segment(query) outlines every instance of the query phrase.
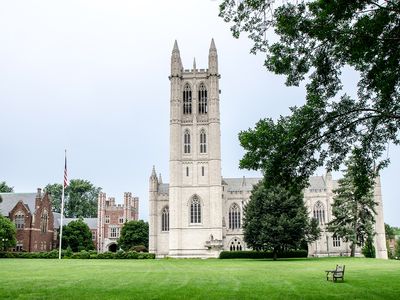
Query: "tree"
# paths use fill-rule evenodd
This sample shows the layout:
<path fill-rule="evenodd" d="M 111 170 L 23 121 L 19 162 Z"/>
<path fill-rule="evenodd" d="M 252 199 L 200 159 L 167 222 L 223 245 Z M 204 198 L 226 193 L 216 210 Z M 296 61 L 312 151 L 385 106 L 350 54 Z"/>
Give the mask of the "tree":
<path fill-rule="evenodd" d="M 274 259 L 276 260 L 278 253 L 284 250 L 298 248 L 304 239 L 308 242 L 315 241 L 319 236 L 320 231 L 315 219 L 308 219 L 307 210 L 304 204 L 303 198 L 303 194 L 296 189 L 291 190 L 290 187 L 285 187 L 282 185 L 272 185 L 263 179 L 253 190 L 250 199 L 244 209 L 244 220 L 243 229 L 245 242 L 252 248 L 256 250 L 272 250 Z"/>
<path fill-rule="evenodd" d="M 400 259 L 400 240 L 399 238 L 396 242 L 395 249 L 395 255 L 396 259 Z"/>
<path fill-rule="evenodd" d="M 386 223 L 384 224 L 385 226 L 385 232 L 386 240 L 394 239 L 396 234 L 396 232 L 395 227 L 390 226 L 390 225 Z"/>
<path fill-rule="evenodd" d="M 64 213 L 66 217 L 97 217 L 97 207 L 98 195 L 102 188 L 94 186 L 90 181 L 79 179 L 72 179 L 67 187 L 65 191 L 64 208 Z M 56 213 L 61 211 L 62 184 L 48 184 L 44 189 L 52 195 L 52 199 L 53 209 Z"/>
<path fill-rule="evenodd" d="M 15 247 L 16 243 L 16 228 L 14 223 L 6 217 L 0 215 L 0 248 L 1 246 L 0 251 L 5 251 L 11 247 Z"/>
<path fill-rule="evenodd" d="M 14 192 L 13 189 L 13 187 L 9 187 L 6 183 L 7 182 L 4 181 L 0 182 L 0 193 L 9 193 Z"/>
<path fill-rule="evenodd" d="M 92 239 L 92 234 L 87 224 L 83 220 L 82 218 L 77 219 L 79 220 L 72 221 L 66 225 L 63 226 L 62 249 L 67 249 L 69 246 L 73 252 L 78 252 L 82 250 L 94 250 L 94 245 Z"/>
<path fill-rule="evenodd" d="M 51 196 L 51 200 L 54 213 L 55 212 L 59 213 L 61 212 L 61 208 L 62 188 L 62 184 L 55 183 L 53 184 L 49 184 L 44 188 L 45 192 L 49 193 Z"/>
<path fill-rule="evenodd" d="M 148 223 L 141 220 L 138 221 L 130 221 L 125 223 L 122 228 L 120 237 L 118 240 L 118 245 L 124 250 L 129 250 L 137 246 L 144 245 L 148 250 L 149 234 L 149 227 Z"/>
<path fill-rule="evenodd" d="M 255 129 L 240 133 L 240 141 L 246 152 L 240 167 L 251 168 L 260 168 L 271 177 L 277 175 L 285 177 L 295 174 L 303 186 L 316 168 L 326 163 L 329 169 L 338 169 L 355 145 L 362 150 L 364 156 L 376 160 L 378 170 L 388 164 L 388 159 L 381 158 L 389 142 L 399 144 L 400 112 L 400 1 L 383 1 L 360 0 L 356 1 L 339 0 L 283 1 L 279 5 L 272 0 L 246 0 L 240 1 L 224 0 L 220 6 L 220 15 L 227 22 L 233 22 L 231 29 L 234 37 L 238 38 L 243 31 L 254 41 L 251 53 L 266 52 L 265 66 L 269 71 L 286 76 L 286 85 L 295 86 L 306 80 L 306 104 L 301 107 L 294 107 L 290 116 L 281 118 L 275 123 L 270 119 L 260 120 Z M 353 99 L 342 91 L 341 71 L 350 67 L 359 73 L 357 98 Z M 274 139 L 273 132 L 286 133 L 287 139 L 279 135 Z M 270 38 L 270 29 L 274 29 L 277 39 Z M 263 139 L 263 130 L 267 131 Z M 276 169 L 275 165 L 283 166 Z M 268 141 L 265 145 L 261 141 Z"/>
<path fill-rule="evenodd" d="M 328 230 L 347 241 L 351 241 L 351 256 L 355 257 L 355 249 L 356 245 L 362 245 L 370 239 L 371 241 L 374 234 L 375 210 L 376 203 L 374 201 L 374 181 L 370 178 L 374 178 L 373 161 L 365 159 L 360 151 L 355 150 L 352 157 L 346 162 L 347 168 L 343 178 L 338 181 L 339 185 L 338 189 L 334 191 L 336 193 L 332 207 L 332 214 L 334 218 L 328 225 Z"/>

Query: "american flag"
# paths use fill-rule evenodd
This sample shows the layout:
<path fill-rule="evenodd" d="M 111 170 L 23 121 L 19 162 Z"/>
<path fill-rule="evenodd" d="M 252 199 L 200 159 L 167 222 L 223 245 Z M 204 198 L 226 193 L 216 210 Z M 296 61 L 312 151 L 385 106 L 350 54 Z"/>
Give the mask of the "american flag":
<path fill-rule="evenodd" d="M 69 182 L 68 183 L 67 170 L 67 161 L 66 152 L 65 154 L 65 161 L 64 176 L 64 189 L 68 186 Z"/>

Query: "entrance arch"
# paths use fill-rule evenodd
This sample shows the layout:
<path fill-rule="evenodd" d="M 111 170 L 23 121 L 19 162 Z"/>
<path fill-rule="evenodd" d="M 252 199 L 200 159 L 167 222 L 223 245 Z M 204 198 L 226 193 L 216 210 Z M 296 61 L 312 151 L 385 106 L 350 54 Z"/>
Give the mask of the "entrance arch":
<path fill-rule="evenodd" d="M 108 251 L 112 252 L 116 252 L 118 247 L 117 248 L 117 244 L 115 243 L 113 243 L 108 246 Z"/>

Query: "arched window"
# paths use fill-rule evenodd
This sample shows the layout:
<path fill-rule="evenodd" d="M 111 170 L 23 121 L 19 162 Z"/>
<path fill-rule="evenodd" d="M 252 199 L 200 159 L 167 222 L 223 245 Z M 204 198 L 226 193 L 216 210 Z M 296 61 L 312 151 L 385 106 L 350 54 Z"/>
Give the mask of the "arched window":
<path fill-rule="evenodd" d="M 186 130 L 184 133 L 184 152 L 185 154 L 189 154 L 191 151 L 191 141 L 190 134 L 189 130 Z"/>
<path fill-rule="evenodd" d="M 24 218 L 25 218 L 24 214 L 21 212 L 17 212 L 17 214 L 16 214 L 14 219 L 15 225 L 17 229 L 21 229 L 24 228 L 25 222 Z"/>
<path fill-rule="evenodd" d="M 46 210 L 44 210 L 41 217 L 41 226 L 40 224 L 41 231 L 42 233 L 46 233 L 47 232 L 48 220 L 48 214 Z"/>
<path fill-rule="evenodd" d="M 319 224 L 324 224 L 325 222 L 325 213 L 324 206 L 320 201 L 316 201 L 318 202 L 314 205 L 313 215 L 315 219 L 317 219 Z"/>
<path fill-rule="evenodd" d="M 190 205 L 190 223 L 194 224 L 199 223 L 201 223 L 201 205 L 200 201 L 196 195 L 192 198 Z"/>
<path fill-rule="evenodd" d="M 240 210 L 239 206 L 235 203 L 231 205 L 229 211 L 229 228 L 232 229 L 239 229 L 241 226 L 241 217 Z"/>
<path fill-rule="evenodd" d="M 169 231 L 169 208 L 167 207 L 165 207 L 162 211 L 161 230 L 164 231 Z"/>
<path fill-rule="evenodd" d="M 183 92 L 183 114 L 191 114 L 192 112 L 192 92 L 190 87 L 189 84 L 185 84 Z"/>
<path fill-rule="evenodd" d="M 198 104 L 199 111 L 198 109 L 199 114 L 205 114 L 208 112 L 207 101 L 207 90 L 204 84 L 202 82 L 199 87 L 198 96 L 198 100 L 199 106 Z"/>
<path fill-rule="evenodd" d="M 243 250 L 241 241 L 239 240 L 241 239 L 235 238 L 231 240 L 230 247 L 230 251 L 241 251 Z"/>
<path fill-rule="evenodd" d="M 200 135 L 200 153 L 206 153 L 207 151 L 206 141 L 207 137 L 206 139 L 206 134 L 205 130 L 201 130 Z"/>

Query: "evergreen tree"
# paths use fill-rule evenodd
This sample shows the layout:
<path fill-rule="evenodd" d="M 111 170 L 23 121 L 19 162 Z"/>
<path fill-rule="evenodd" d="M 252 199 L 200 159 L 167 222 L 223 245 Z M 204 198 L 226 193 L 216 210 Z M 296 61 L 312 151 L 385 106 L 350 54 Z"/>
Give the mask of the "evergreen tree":
<path fill-rule="evenodd" d="M 308 217 L 307 210 L 304 204 L 303 198 L 303 194 L 295 188 L 293 189 L 279 185 L 271 185 L 264 180 L 253 188 L 250 200 L 244 209 L 244 220 L 243 229 L 245 242 L 252 248 L 256 250 L 272 250 L 275 261 L 280 251 L 294 249 L 298 249 L 303 240 L 310 242 L 316 240 L 319 236 L 320 231 L 315 219 L 311 220 Z"/>
<path fill-rule="evenodd" d="M 374 179 L 373 161 L 366 159 L 362 156 L 362 152 L 355 149 L 352 156 L 346 163 L 347 169 L 343 178 L 338 181 L 339 187 L 335 191 L 334 202 L 332 206 L 332 214 L 334 218 L 328 225 L 328 230 L 347 241 L 351 241 L 351 256 L 355 257 L 355 249 L 356 245 L 362 246 L 368 239 L 372 239 L 374 233 L 373 231 L 375 219 L 375 208 L 376 204 L 374 201 Z"/>

